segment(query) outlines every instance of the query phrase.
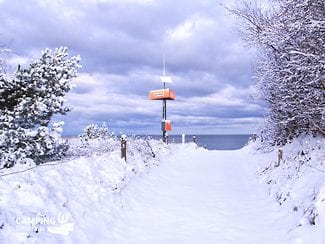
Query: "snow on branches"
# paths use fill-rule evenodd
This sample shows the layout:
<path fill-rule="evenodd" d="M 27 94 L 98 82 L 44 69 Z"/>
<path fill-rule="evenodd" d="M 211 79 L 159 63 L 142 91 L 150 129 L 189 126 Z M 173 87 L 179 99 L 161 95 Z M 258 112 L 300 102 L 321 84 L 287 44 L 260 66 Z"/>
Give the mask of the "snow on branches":
<path fill-rule="evenodd" d="M 12 80 L 0 74 L 0 152 L 1 150 L 0 162 L 3 167 L 10 167 L 19 162 L 23 163 L 31 159 L 39 163 L 48 158 L 60 156 L 67 149 L 67 145 L 58 139 L 61 124 L 54 124 L 52 128 L 48 128 L 51 119 L 54 114 L 65 114 L 71 109 L 64 105 L 66 93 L 70 91 L 72 86 L 70 81 L 77 76 L 77 71 L 80 67 L 79 63 L 80 59 L 78 56 L 68 58 L 68 50 L 64 46 L 53 51 L 47 49 L 43 51 L 40 59 L 30 64 L 28 68 L 18 68 Z"/>
<path fill-rule="evenodd" d="M 95 124 L 91 124 L 84 128 L 84 132 L 80 135 L 80 138 L 85 141 L 87 141 L 91 139 L 95 139 L 99 138 L 104 139 L 108 137 L 109 136 L 108 129 L 108 128 L 105 122 L 100 126 L 99 126 Z"/>
<path fill-rule="evenodd" d="M 246 2 L 231 11 L 243 20 L 246 33 L 246 38 L 249 43 L 260 50 L 260 58 L 256 69 L 257 86 L 260 92 L 260 97 L 269 103 L 269 112 L 267 120 L 263 129 L 264 135 L 269 134 L 267 139 L 273 143 L 284 144 L 290 139 L 304 133 L 325 135 L 325 85 L 324 76 L 325 54 L 324 50 L 325 44 L 324 36 L 325 28 L 325 2 L 321 0 L 280 0 L 276 1 L 269 1 L 269 6 L 267 10 Z"/>

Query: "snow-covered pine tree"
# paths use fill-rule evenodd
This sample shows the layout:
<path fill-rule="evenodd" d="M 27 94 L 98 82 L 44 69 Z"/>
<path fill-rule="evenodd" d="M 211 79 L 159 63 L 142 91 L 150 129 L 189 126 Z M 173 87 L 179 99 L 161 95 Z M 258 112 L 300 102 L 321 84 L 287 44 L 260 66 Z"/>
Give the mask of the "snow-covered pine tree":
<path fill-rule="evenodd" d="M 79 63 L 80 59 L 79 56 L 68 58 L 68 50 L 64 46 L 53 51 L 47 49 L 42 52 L 40 59 L 30 64 L 28 68 L 19 68 L 12 79 L 0 74 L 0 161 L 2 167 L 10 167 L 17 163 L 24 163 L 33 160 L 37 163 L 40 163 L 47 159 L 62 156 L 67 149 L 67 143 L 59 139 L 62 123 L 55 124 L 49 129 L 50 120 L 54 114 L 65 114 L 71 109 L 64 105 L 66 92 L 69 92 L 72 87 L 70 80 L 77 76 L 77 71 L 80 67 Z"/>
<path fill-rule="evenodd" d="M 96 124 L 91 124 L 85 127 L 83 132 L 80 136 L 81 139 L 86 141 L 90 139 L 102 138 L 103 139 L 107 138 L 109 135 L 107 126 L 105 122 L 103 122 L 101 126 L 99 126 Z"/>
<path fill-rule="evenodd" d="M 246 38 L 249 43 L 259 49 L 260 59 L 257 65 L 256 76 L 261 99 L 266 100 L 269 105 L 269 113 L 265 126 L 262 130 L 264 135 L 269 134 L 267 140 L 279 144 L 284 144 L 290 139 L 304 133 L 309 133 L 325 135 L 325 113 L 324 109 L 325 93 L 324 69 L 325 57 L 324 49 L 325 43 L 324 37 L 325 31 L 325 2 L 321 0 L 278 0 L 276 1 L 268 1 L 267 9 L 262 10 L 261 5 L 244 2 L 238 7 L 230 10 L 243 20 L 246 31 Z"/>

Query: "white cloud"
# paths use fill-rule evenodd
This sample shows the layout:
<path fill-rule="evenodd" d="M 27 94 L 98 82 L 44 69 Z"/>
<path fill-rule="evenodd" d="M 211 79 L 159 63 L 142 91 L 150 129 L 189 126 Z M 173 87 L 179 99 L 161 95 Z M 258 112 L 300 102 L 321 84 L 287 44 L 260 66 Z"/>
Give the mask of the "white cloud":
<path fill-rule="evenodd" d="M 238 106 L 242 106 L 249 103 L 245 100 L 247 100 L 248 96 L 252 95 L 252 91 L 253 89 L 251 87 L 239 89 L 231 85 L 227 84 L 220 91 L 212 93 L 208 95 L 204 96 L 196 96 L 188 98 L 183 97 L 179 98 L 184 102 L 187 103 L 189 107 L 210 107 L 221 106 L 225 107 Z"/>
<path fill-rule="evenodd" d="M 187 21 L 178 26 L 174 29 L 167 32 L 170 38 L 173 39 L 179 40 L 186 39 L 192 36 L 193 34 L 194 23 L 190 21 Z"/>
<path fill-rule="evenodd" d="M 159 110 L 158 104 L 150 104 L 146 96 L 140 96 L 135 94 L 131 94 L 127 92 L 123 92 L 123 89 L 119 92 L 114 91 L 114 86 L 119 79 L 121 83 L 125 77 L 114 75 L 89 74 L 83 73 L 73 82 L 76 84 L 76 89 L 69 94 L 67 98 L 69 103 L 74 107 L 74 111 L 78 113 L 82 117 L 100 116 L 102 114 L 114 116 L 116 114 L 125 118 L 129 114 L 136 116 L 142 116 L 151 115 Z M 83 92 L 78 92 L 79 88 L 84 88 Z"/>
<path fill-rule="evenodd" d="M 191 16 L 191 17 L 175 27 L 173 29 L 167 30 L 167 36 L 170 41 L 185 41 L 185 40 L 194 36 L 207 29 L 212 27 L 215 23 L 215 21 L 209 18 L 200 16 Z"/>
<path fill-rule="evenodd" d="M 7 62 L 8 62 L 8 64 L 12 66 L 17 67 L 17 65 L 21 65 L 23 66 L 27 65 L 30 61 L 30 59 L 26 57 L 22 57 L 17 56 L 9 58 Z"/>

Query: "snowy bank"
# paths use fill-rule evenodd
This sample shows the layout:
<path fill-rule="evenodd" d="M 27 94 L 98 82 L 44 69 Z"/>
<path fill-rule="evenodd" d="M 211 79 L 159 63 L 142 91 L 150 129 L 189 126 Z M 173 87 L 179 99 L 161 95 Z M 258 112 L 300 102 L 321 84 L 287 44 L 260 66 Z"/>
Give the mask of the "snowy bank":
<path fill-rule="evenodd" d="M 283 158 L 278 166 L 278 148 L 274 147 L 272 152 L 261 152 L 257 144 L 249 146 L 253 148 L 254 156 L 258 160 L 259 164 L 258 175 L 260 180 L 263 184 L 268 185 L 269 194 L 282 206 L 298 218 L 295 229 L 297 232 L 306 231 L 305 235 L 314 236 L 309 240 L 318 240 L 310 243 L 325 243 L 325 139 L 319 137 L 301 136 L 291 141 L 281 148 L 283 152 Z"/>
<path fill-rule="evenodd" d="M 158 166 L 161 158 L 169 154 L 168 147 L 159 141 L 152 140 L 128 139 L 128 146 L 127 162 L 121 159 L 120 150 L 120 142 L 115 139 L 102 140 L 98 139 L 89 141 L 87 145 L 80 143 L 79 139 L 71 139 L 72 144 L 69 153 L 69 158 L 61 161 L 47 163 L 34 167 L 27 165 L 21 165 L 8 169 L 4 169 L 0 171 L 1 178 L 0 183 L 0 243 L 19 243 L 23 242 L 34 243 L 57 243 L 70 241 L 72 243 L 86 243 L 92 241 L 98 242 L 106 239 L 109 234 L 106 230 L 115 217 L 115 210 L 122 207 L 120 195 L 124 187 L 138 175 L 146 174 L 153 167 Z"/>

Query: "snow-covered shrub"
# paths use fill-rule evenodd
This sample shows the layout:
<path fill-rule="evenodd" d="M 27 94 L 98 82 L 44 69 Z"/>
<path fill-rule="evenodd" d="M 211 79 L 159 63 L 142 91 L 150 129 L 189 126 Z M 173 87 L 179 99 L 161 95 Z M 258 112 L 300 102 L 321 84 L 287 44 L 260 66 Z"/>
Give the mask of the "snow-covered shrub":
<path fill-rule="evenodd" d="M 100 138 L 105 138 L 109 136 L 108 131 L 108 129 L 105 122 L 100 126 L 99 126 L 95 124 L 91 124 L 84 128 L 84 132 L 79 136 L 84 140 L 86 140 Z"/>
<path fill-rule="evenodd" d="M 275 151 L 260 154 L 260 168 L 258 174 L 261 180 L 267 184 L 272 197 L 276 199 L 280 205 L 289 206 L 295 214 L 299 214 L 301 218 L 299 225 L 307 225 L 305 224 L 317 225 L 322 219 L 318 218 L 318 214 L 325 211 L 325 200 L 323 196 L 321 198 L 321 191 L 325 189 L 324 181 L 325 177 L 325 152 L 324 147 L 325 143 L 325 139 L 321 137 L 315 137 L 303 135 L 290 141 L 285 146 L 281 147 L 283 151 L 283 158 L 278 165 L 277 151 Z M 320 198 L 322 201 L 317 202 Z"/>
<path fill-rule="evenodd" d="M 12 129 L 1 131 L 0 139 L 0 143 L 1 153 L 0 159 L 3 163 L 2 167 L 12 167 L 16 163 L 32 163 L 34 159 L 36 164 L 43 162 L 48 159 L 54 159 L 59 158 L 64 155 L 64 154 L 68 148 L 68 145 L 66 141 L 61 139 L 57 131 L 58 127 L 61 127 L 61 125 L 55 125 L 51 128 L 41 126 L 34 130 L 30 129 L 25 129 L 21 127 L 17 129 Z"/>
<path fill-rule="evenodd" d="M 94 240 L 87 238 L 87 242 L 105 242 L 103 233 L 107 233 L 107 237 L 111 237 L 111 232 L 106 229 L 112 227 L 112 223 L 125 203 L 123 190 L 142 174 L 147 174 L 151 169 L 155 169 L 163 159 L 170 155 L 170 148 L 160 141 L 151 140 L 147 142 L 155 154 L 155 158 L 149 155 L 153 153 L 141 150 L 147 147 L 145 143 L 135 141 L 137 148 L 130 147 L 128 160 L 126 163 L 120 156 L 120 144 L 118 139 L 108 138 L 101 151 L 110 148 L 114 150 L 99 154 L 95 153 L 80 157 L 79 151 L 75 153 L 76 157 L 63 160 L 58 164 L 45 167 L 38 167 L 30 171 L 5 176 L 1 176 L 0 197 L 6 201 L 1 201 L 0 222 L 0 243 L 26 243 L 30 242 L 39 243 L 82 243 L 85 236 L 90 233 Z M 81 141 L 77 138 L 69 138 L 70 150 L 76 148 L 74 144 L 80 145 Z M 73 232 L 67 227 L 66 222 L 73 224 Z M 40 221 L 29 221 L 18 223 L 18 220 L 31 220 L 36 219 Z M 51 228 L 55 229 L 58 225 L 60 232 L 49 231 Z M 66 221 L 63 225 L 60 219 L 62 215 Z M 46 220 L 52 219 L 59 220 L 55 223 Z M 98 224 L 103 224 L 103 228 L 98 228 Z M 90 143 L 98 141 L 93 139 Z M 133 139 L 129 142 L 133 145 Z M 15 172 L 15 169 L 7 171 Z M 80 150 L 81 154 L 86 151 Z M 61 234 L 66 231 L 66 235 Z M 146 162 L 142 161 L 145 157 Z"/>
<path fill-rule="evenodd" d="M 11 79 L 0 74 L 0 150 L 1 154 L 0 158 L 1 166 L 6 167 L 10 167 L 17 163 L 24 163 L 30 159 L 32 159 L 39 163 L 49 158 L 57 157 L 63 154 L 67 148 L 67 144 L 61 141 L 59 137 L 61 130 L 61 124 L 54 124 L 52 128 L 49 125 L 51 119 L 54 114 L 65 114 L 71 109 L 64 105 L 66 93 L 72 88 L 71 79 L 77 76 L 77 72 L 80 58 L 76 56 L 68 59 L 68 49 L 62 47 L 52 51 L 47 49 L 42 52 L 40 59 L 30 64 L 28 68 L 23 69 L 19 67 L 17 71 Z"/>

